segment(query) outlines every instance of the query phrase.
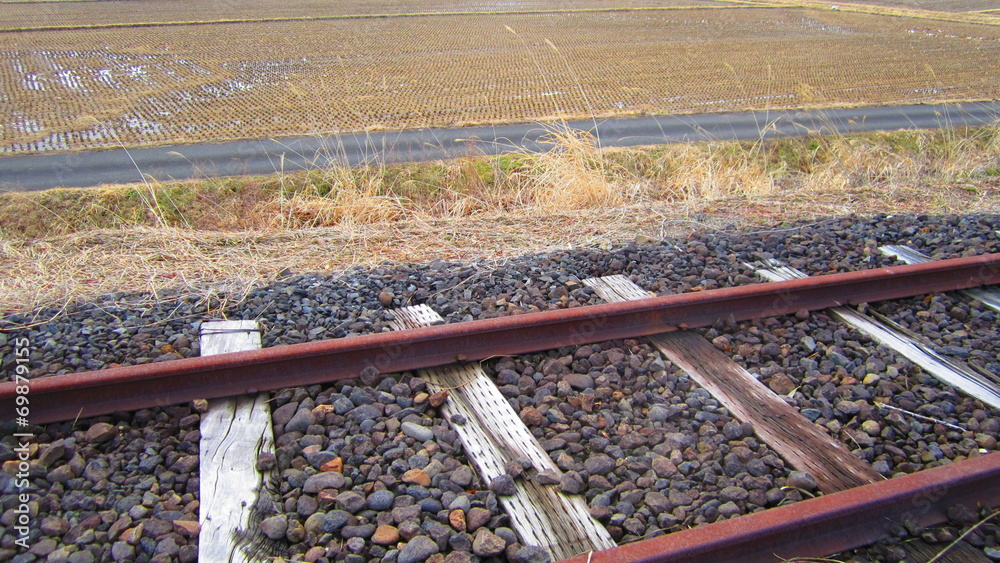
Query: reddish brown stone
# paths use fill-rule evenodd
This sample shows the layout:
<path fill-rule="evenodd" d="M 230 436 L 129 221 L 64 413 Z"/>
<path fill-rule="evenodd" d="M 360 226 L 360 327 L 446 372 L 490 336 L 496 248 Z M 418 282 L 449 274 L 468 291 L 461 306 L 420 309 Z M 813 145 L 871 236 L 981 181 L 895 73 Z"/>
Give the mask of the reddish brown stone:
<path fill-rule="evenodd" d="M 175 530 L 184 537 L 189 538 L 193 538 L 198 536 L 200 532 L 200 525 L 197 521 L 175 520 L 173 523 Z"/>
<path fill-rule="evenodd" d="M 321 465 L 320 470 L 323 472 L 333 472 L 342 473 L 343 469 L 343 458 L 338 457 Z"/>
<path fill-rule="evenodd" d="M 533 426 L 537 426 L 542 424 L 544 420 L 544 416 L 538 409 L 529 406 L 522 409 L 520 413 L 520 418 L 526 425 Z"/>
<path fill-rule="evenodd" d="M 335 489 L 322 489 L 317 495 L 318 508 L 324 508 L 328 507 L 334 503 L 339 491 Z"/>
<path fill-rule="evenodd" d="M 428 400 L 431 407 L 437 407 L 443 404 L 447 400 L 448 396 L 448 391 L 446 390 L 441 391 L 430 396 Z"/>
<path fill-rule="evenodd" d="M 412 469 L 407 471 L 401 476 L 400 480 L 405 483 L 415 484 L 425 487 L 431 485 L 431 480 L 427 473 L 420 469 Z"/>
<path fill-rule="evenodd" d="M 120 541 L 124 541 L 133 546 L 138 545 L 142 537 L 143 529 L 143 525 L 141 522 L 140 524 L 124 531 L 119 538 Z"/>
<path fill-rule="evenodd" d="M 768 384 L 771 390 L 780 395 L 788 395 L 796 386 L 794 382 L 787 375 L 780 374 L 773 377 Z"/>
<path fill-rule="evenodd" d="M 377 527 L 371 539 L 372 542 L 379 545 L 391 545 L 397 543 L 400 537 L 399 531 L 395 526 L 387 525 L 382 525 Z"/>

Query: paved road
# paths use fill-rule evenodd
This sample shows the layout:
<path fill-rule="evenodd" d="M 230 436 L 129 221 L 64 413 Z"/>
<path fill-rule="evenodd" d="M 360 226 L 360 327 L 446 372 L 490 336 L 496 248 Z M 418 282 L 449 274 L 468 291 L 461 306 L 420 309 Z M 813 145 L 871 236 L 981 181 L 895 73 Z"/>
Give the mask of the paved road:
<path fill-rule="evenodd" d="M 317 136 L 276 140 L 192 144 L 161 147 L 25 156 L 0 157 L 0 191 L 27 191 L 61 187 L 87 187 L 109 183 L 142 182 L 142 176 L 163 180 L 287 172 L 339 164 L 421 161 L 481 154 L 496 154 L 521 149 L 546 150 L 546 128 L 537 124 L 510 125 L 448 129 L 424 129 L 385 133 L 351 133 L 325 138 Z M 595 126 L 603 146 L 630 146 L 708 140 L 749 140 L 818 132 L 843 133 L 886 130 L 942 128 L 957 125 L 984 125 L 1000 119 L 1000 103 L 943 104 L 804 111 L 752 112 L 643 117 L 599 120 Z M 568 122 L 570 127 L 594 132 L 594 120 Z"/>

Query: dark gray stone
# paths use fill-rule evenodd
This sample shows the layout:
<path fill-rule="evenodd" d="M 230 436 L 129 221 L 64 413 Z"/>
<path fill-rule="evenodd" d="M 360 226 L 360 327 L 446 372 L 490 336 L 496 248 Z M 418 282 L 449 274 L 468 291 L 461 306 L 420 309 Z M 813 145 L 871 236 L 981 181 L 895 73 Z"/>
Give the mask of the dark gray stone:
<path fill-rule="evenodd" d="M 401 426 L 402 432 L 406 435 L 421 443 L 433 440 L 434 436 L 433 432 L 430 428 L 411 422 L 403 422 Z"/>
<path fill-rule="evenodd" d="M 338 508 L 347 512 L 354 514 L 362 510 L 366 507 L 366 501 L 365 497 L 358 493 L 353 491 L 346 491 L 339 494 L 335 500 Z"/>
<path fill-rule="evenodd" d="M 342 510 L 332 510 L 323 517 L 321 528 L 323 532 L 328 533 L 338 532 L 342 528 L 351 520 L 351 514 Z"/>
<path fill-rule="evenodd" d="M 441 552 L 437 543 L 429 537 L 421 535 L 413 538 L 407 542 L 405 546 L 401 549 L 397 558 L 397 563 L 418 563 L 423 561 L 432 555 Z"/>
<path fill-rule="evenodd" d="M 552 561 L 551 557 L 545 549 L 534 546 L 521 546 L 514 554 L 512 560 L 515 563 L 548 563 Z"/>
<path fill-rule="evenodd" d="M 324 489 L 342 489 L 346 484 L 346 480 L 342 474 L 337 472 L 322 472 L 306 479 L 302 487 L 302 492 L 314 494 Z"/>
<path fill-rule="evenodd" d="M 802 489 L 808 491 L 812 491 L 816 489 L 817 485 L 814 478 L 810 473 L 803 471 L 791 471 L 786 482 L 788 486 Z"/>
<path fill-rule="evenodd" d="M 471 485 L 474 477 L 472 471 L 468 466 L 462 465 L 455 469 L 451 474 L 450 478 L 452 482 L 461 487 L 467 487 Z"/>
<path fill-rule="evenodd" d="M 615 460 L 607 455 L 599 454 L 589 456 L 584 463 L 584 467 L 587 472 L 592 475 L 608 475 L 615 469 Z"/>
<path fill-rule="evenodd" d="M 584 491 L 585 485 L 583 478 L 577 471 L 567 471 L 559 481 L 561 492 L 568 494 L 578 494 Z"/>
<path fill-rule="evenodd" d="M 368 539 L 372 537 L 376 529 L 376 525 L 368 523 L 370 524 L 352 525 L 344 526 L 340 531 L 341 537 L 346 539 L 353 538 L 359 538 Z"/>
<path fill-rule="evenodd" d="M 372 493 L 367 499 L 367 509 L 380 511 L 391 510 L 395 496 L 391 491 L 385 490 L 380 490 Z"/>
<path fill-rule="evenodd" d="M 285 426 L 285 432 L 305 432 L 309 426 L 315 423 L 315 418 L 310 409 L 304 408 L 300 408 Z"/>
<path fill-rule="evenodd" d="M 514 494 L 517 492 L 517 488 L 513 478 L 509 475 L 505 474 L 501 474 L 490 482 L 489 489 L 496 494 L 502 496 L 509 496 Z"/>
<path fill-rule="evenodd" d="M 261 522 L 260 527 L 261 532 L 271 540 L 278 540 L 283 539 L 287 530 L 288 520 L 285 515 L 277 515 L 265 519 Z"/>

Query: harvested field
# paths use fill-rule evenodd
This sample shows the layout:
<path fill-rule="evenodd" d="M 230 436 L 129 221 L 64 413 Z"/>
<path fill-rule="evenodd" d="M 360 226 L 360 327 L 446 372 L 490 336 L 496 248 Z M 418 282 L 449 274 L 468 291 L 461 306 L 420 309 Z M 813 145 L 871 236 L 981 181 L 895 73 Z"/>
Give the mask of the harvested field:
<path fill-rule="evenodd" d="M 606 10 L 610 4 L 596 0 L 564 0 L 556 2 L 544 0 L 511 0 L 507 1 L 387 0 L 330 2 L 326 0 L 302 0 L 280 3 L 258 0 L 241 1 L 237 11 L 230 2 L 216 1 L 200 2 L 196 5 L 184 0 L 166 0 L 144 3 L 143 11 L 122 11 L 114 1 L 89 0 L 85 2 L 65 2 L 54 4 L 30 3 L 8 8 L 10 15 L 0 21 L 2 28 L 35 28 L 49 26 L 111 25 L 121 23 L 142 23 L 155 22 L 241 20 L 294 18 L 328 18 L 375 15 L 549 11 Z M 727 0 L 618 0 L 609 6 L 622 9 L 706 6 L 728 6 Z"/>
<path fill-rule="evenodd" d="M 996 4 L 994 0 L 865 0 L 863 3 L 872 5 L 890 7 L 914 9 L 931 10 L 956 13 L 965 12 L 984 11 L 992 8 L 996 8 Z"/>
<path fill-rule="evenodd" d="M 705 8 L 546 13 L 491 13 L 327 19 L 5 32 L 0 53 L 0 154 L 294 135 L 648 113 L 681 113 L 791 107 L 994 99 L 1000 97 L 1000 26 L 791 7 L 787 8 Z M 48 4 L 6 4 L 3 25 L 117 22 L 132 17 L 150 21 L 183 17 L 197 22 L 236 16 L 220 1 L 188 14 L 169 2 L 148 3 L 150 13 L 122 10 L 113 2 L 65 2 Z M 536 10 L 541 2 L 471 2 L 458 5 L 412 2 L 395 5 L 397 10 Z M 238 18 L 298 17 L 320 12 L 306 1 L 285 9 L 260 2 L 241 7 Z M 558 9 L 591 9 L 596 3 L 556 3 Z M 342 13 L 365 13 L 353 3 L 336 4 Z M 373 3 L 366 10 L 380 13 L 390 5 Z"/>

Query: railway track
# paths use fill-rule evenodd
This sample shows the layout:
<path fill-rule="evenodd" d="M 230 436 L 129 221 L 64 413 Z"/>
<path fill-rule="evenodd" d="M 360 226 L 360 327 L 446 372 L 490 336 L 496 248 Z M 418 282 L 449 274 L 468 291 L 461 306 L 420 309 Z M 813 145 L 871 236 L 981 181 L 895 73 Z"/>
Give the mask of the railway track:
<path fill-rule="evenodd" d="M 1000 457 L 996 453 L 998 407 L 986 396 L 972 398 L 905 355 L 835 320 L 828 308 L 866 304 L 884 318 L 939 336 L 915 340 L 995 385 L 996 375 L 975 351 L 958 352 L 954 332 L 922 325 L 954 314 L 973 340 L 984 325 L 996 322 L 987 302 L 949 292 L 1000 282 L 1000 258 L 993 255 L 628 301 L 646 295 L 626 277 L 582 279 L 595 299 L 620 302 L 468 323 L 438 324 L 433 308 L 394 308 L 390 318 L 399 332 L 30 380 L 30 426 L 7 428 L 27 435 L 29 549 L 16 542 L 18 453 L 5 461 L 3 550 L 21 560 L 196 560 L 208 540 L 207 506 L 204 490 L 208 472 L 224 476 L 232 470 L 204 453 L 220 402 L 213 399 L 252 392 L 247 412 L 269 412 L 262 430 L 244 430 L 239 413 L 223 426 L 251 438 L 234 467 L 257 470 L 247 484 L 246 519 L 218 540 L 249 560 L 280 556 L 297 560 L 465 560 L 499 558 L 520 561 L 554 559 L 695 561 L 823 556 L 905 535 L 922 538 L 921 529 L 946 522 L 967 528 L 1000 503 Z M 954 560 L 987 559 L 996 545 L 996 525 L 987 522 L 970 535 L 977 544 Z M 259 328 L 226 325 L 205 338 L 253 338 Z M 0 408 L 16 413 L 18 386 L 2 384 Z M 575 499 L 583 511 L 552 503 L 546 496 Z"/>

